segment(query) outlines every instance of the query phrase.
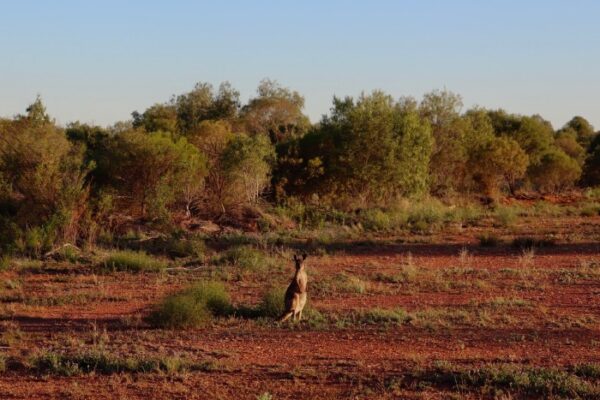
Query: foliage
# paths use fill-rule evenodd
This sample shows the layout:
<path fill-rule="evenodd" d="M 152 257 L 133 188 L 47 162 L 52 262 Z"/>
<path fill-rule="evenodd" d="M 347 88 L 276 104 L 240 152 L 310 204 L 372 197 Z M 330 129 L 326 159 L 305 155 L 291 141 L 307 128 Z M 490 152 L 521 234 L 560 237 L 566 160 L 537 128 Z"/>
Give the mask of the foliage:
<path fill-rule="evenodd" d="M 556 192 L 572 188 L 579 179 L 581 175 L 581 169 L 576 160 L 570 157 L 560 149 L 554 149 L 547 152 L 542 155 L 538 164 L 531 168 L 530 176 L 533 183 L 540 192 Z"/>
<path fill-rule="evenodd" d="M 223 284 L 216 282 L 199 282 L 189 288 L 168 297 L 159 304 L 149 317 L 149 321 L 155 326 L 170 328 L 191 328 L 204 326 L 211 321 L 213 317 L 230 315 L 233 311 L 228 294 Z"/>
<path fill-rule="evenodd" d="M 105 258 L 103 262 L 103 267 L 110 270 L 137 272 L 158 272 L 163 270 L 167 267 L 165 263 L 155 258 L 148 255 L 144 252 L 126 251 L 120 251 L 112 253 Z"/>
<path fill-rule="evenodd" d="M 58 242 L 73 242 L 79 239 L 82 229 L 81 220 L 86 211 L 88 194 L 85 179 L 90 167 L 83 164 L 83 154 L 80 147 L 69 142 L 63 131 L 54 125 L 46 114 L 44 106 L 39 98 L 27 109 L 29 114 L 0 125 L 0 240 L 5 246 L 20 241 L 20 249 L 32 255 L 39 255 L 41 251 L 46 251 Z"/>

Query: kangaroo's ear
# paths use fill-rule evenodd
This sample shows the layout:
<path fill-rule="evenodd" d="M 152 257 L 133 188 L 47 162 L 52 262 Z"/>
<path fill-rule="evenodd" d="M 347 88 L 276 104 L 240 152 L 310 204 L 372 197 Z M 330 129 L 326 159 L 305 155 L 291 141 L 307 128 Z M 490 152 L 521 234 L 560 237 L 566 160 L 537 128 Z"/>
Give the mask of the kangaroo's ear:
<path fill-rule="evenodd" d="M 304 261 L 307 257 L 307 254 L 305 253 L 302 254 L 302 258 Z"/>

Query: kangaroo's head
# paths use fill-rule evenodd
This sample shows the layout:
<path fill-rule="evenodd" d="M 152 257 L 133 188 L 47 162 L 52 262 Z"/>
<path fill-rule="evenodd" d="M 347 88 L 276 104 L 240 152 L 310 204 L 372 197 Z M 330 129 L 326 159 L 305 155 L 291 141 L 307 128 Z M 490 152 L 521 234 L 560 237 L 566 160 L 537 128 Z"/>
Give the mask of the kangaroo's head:
<path fill-rule="evenodd" d="M 295 255 L 293 256 L 293 260 L 295 264 L 295 267 L 297 271 L 303 268 L 304 266 L 304 262 L 306 259 L 308 254 L 304 253 L 300 256 L 301 255 Z"/>

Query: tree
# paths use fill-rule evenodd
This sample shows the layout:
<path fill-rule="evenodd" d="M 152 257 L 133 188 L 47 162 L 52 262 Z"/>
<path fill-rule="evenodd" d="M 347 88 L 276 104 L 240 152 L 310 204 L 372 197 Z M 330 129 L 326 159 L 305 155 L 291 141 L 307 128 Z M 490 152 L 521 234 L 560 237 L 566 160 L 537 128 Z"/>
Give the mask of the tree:
<path fill-rule="evenodd" d="M 230 124 L 226 121 L 203 121 L 195 132 L 189 139 L 196 146 L 207 156 L 208 168 L 204 195 L 205 207 L 209 214 L 222 216 L 237 211 L 241 206 L 255 203 L 266 188 L 269 182 L 274 155 L 273 147 L 267 137 L 263 135 L 249 136 L 242 134 L 234 134 Z"/>
<path fill-rule="evenodd" d="M 413 110 L 403 107 L 404 103 L 397 103 L 388 95 L 378 90 L 369 95 L 362 94 L 356 101 L 349 97 L 344 99 L 334 98 L 331 114 L 325 117 L 314 131 L 299 139 L 294 145 L 278 146 L 278 151 L 281 156 L 277 177 L 277 191 L 306 196 L 317 194 L 333 203 L 344 207 L 365 206 L 389 202 L 397 197 L 419 194 L 428 189 L 428 172 L 432 143 L 430 128 Z"/>
<path fill-rule="evenodd" d="M 234 136 L 229 142 L 222 155 L 222 165 L 228 179 L 230 194 L 234 204 L 236 199 L 238 204 L 252 204 L 256 203 L 264 189 L 268 186 L 271 170 L 271 166 L 274 154 L 272 145 L 268 139 L 264 135 L 248 136 L 241 134 Z"/>
<path fill-rule="evenodd" d="M 556 136 L 555 141 L 556 146 L 573 159 L 577 161 L 580 166 L 583 166 L 586 156 L 586 151 L 577 140 L 577 133 L 573 128 L 569 128 L 559 130 Z"/>
<path fill-rule="evenodd" d="M 178 129 L 181 134 L 186 135 L 194 131 L 203 120 L 216 120 L 220 119 L 231 120 L 235 118 L 239 109 L 239 92 L 233 89 L 228 82 L 224 82 L 220 86 L 218 91 L 215 95 L 212 85 L 205 83 L 197 83 L 193 90 L 188 93 L 178 96 L 175 101 L 175 105 L 177 116 L 177 123 Z"/>
<path fill-rule="evenodd" d="M 132 112 L 133 122 L 133 128 L 142 128 L 147 132 L 159 132 L 157 131 L 176 133 L 177 131 L 177 110 L 173 102 L 165 104 L 156 104 L 148 108 L 141 114 L 136 111 Z"/>
<path fill-rule="evenodd" d="M 184 203 L 187 213 L 203 183 L 203 179 L 206 174 L 206 161 L 204 156 L 184 138 L 175 139 L 169 134 L 160 132 L 149 134 L 134 130 L 125 132 L 116 136 L 112 139 L 108 148 L 109 152 L 103 155 L 107 160 L 101 160 L 98 164 L 108 169 L 107 173 L 112 177 L 111 186 L 118 192 L 122 206 L 132 205 L 139 210 L 139 215 L 143 218 L 148 217 L 162 219 L 168 218 L 167 211 L 170 206 L 177 203 Z"/>
<path fill-rule="evenodd" d="M 275 81 L 264 79 L 260 84 L 257 90 L 258 96 L 251 99 L 247 105 L 243 107 L 241 115 L 241 122 L 244 131 L 251 135 L 263 134 L 268 136 L 275 143 L 301 136 L 307 132 L 310 122 L 302 111 L 304 107 L 304 98 L 297 92 L 281 86 Z"/>
<path fill-rule="evenodd" d="M 532 169 L 530 173 L 532 181 L 538 191 L 545 192 L 555 192 L 573 187 L 579 179 L 581 175 L 581 168 L 575 159 L 571 158 L 563 151 L 557 148 L 554 148 L 543 154 L 538 164 Z"/>
<path fill-rule="evenodd" d="M 584 166 L 583 178 L 583 182 L 587 185 L 591 186 L 595 186 L 600 185 L 600 134 L 596 133 L 595 137 L 590 146 L 590 150 Z"/>
<path fill-rule="evenodd" d="M 593 126 L 584 118 L 580 116 L 575 116 L 560 130 L 571 130 L 575 132 L 577 141 L 584 149 L 588 149 L 593 140 L 595 134 Z"/>
<path fill-rule="evenodd" d="M 83 148 L 70 143 L 63 132 L 53 124 L 45 111 L 44 106 L 39 97 L 27 110 L 27 115 L 0 124 L 0 203 L 0 229 L 5 243 L 16 240 L 23 240 L 27 242 L 37 242 L 36 251 L 46 248 L 56 242 L 67 240 L 73 242 L 78 239 L 80 229 L 79 220 L 86 207 L 87 193 L 85 178 L 89 169 L 83 162 Z M 26 236 L 35 231 L 36 240 L 26 241 Z"/>
<path fill-rule="evenodd" d="M 434 142 L 430 166 L 432 193 L 440 195 L 452 191 L 460 190 L 464 185 L 466 173 L 466 165 L 468 156 L 464 141 L 467 120 L 461 118 L 460 113 L 463 104 L 460 96 L 449 91 L 434 91 L 426 94 L 420 104 L 419 109 L 421 116 L 427 120 L 431 125 Z"/>
<path fill-rule="evenodd" d="M 474 179 L 479 185 L 481 191 L 492 199 L 496 198 L 504 187 L 508 187 L 512 192 L 512 186 L 525 175 L 528 165 L 528 157 L 516 141 L 507 137 L 497 137 L 488 141 L 473 152 L 470 163 Z"/>

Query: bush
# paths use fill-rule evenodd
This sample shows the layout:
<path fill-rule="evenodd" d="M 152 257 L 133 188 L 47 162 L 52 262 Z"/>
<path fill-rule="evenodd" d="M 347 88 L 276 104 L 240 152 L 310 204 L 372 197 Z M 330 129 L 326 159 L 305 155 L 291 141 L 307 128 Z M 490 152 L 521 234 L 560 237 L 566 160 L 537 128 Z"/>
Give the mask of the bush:
<path fill-rule="evenodd" d="M 104 260 L 103 264 L 106 269 L 119 271 L 138 272 L 159 272 L 166 269 L 166 263 L 156 259 L 148 255 L 144 252 L 126 251 L 119 251 L 111 254 Z"/>
<path fill-rule="evenodd" d="M 214 317 L 231 315 L 234 311 L 228 294 L 223 284 L 216 282 L 199 282 L 190 288 L 170 296 L 163 300 L 163 301 L 149 317 L 149 321 L 153 326 L 167 328 L 191 328 L 204 326 L 211 321 Z"/>
<path fill-rule="evenodd" d="M 251 246 L 236 246 L 226 251 L 226 252 L 216 259 L 216 263 L 222 265 L 230 265 L 239 268 L 244 271 L 256 272 L 264 270 L 272 265 L 272 261 L 261 251 Z"/>
<path fill-rule="evenodd" d="M 504 206 L 500 206 L 495 209 L 494 216 L 499 225 L 504 227 L 508 227 L 513 225 L 516 221 L 518 217 L 518 211 L 516 208 L 508 206 L 508 207 Z"/>
<path fill-rule="evenodd" d="M 285 306 L 284 301 L 286 289 L 284 288 L 273 288 L 264 293 L 260 304 L 258 308 L 258 312 L 260 316 L 267 317 L 275 318 L 279 317 L 283 314 Z"/>
<path fill-rule="evenodd" d="M 10 256 L 6 255 L 4 255 L 0 257 L 0 272 L 8 269 L 9 268 L 10 268 L 12 260 Z"/>

